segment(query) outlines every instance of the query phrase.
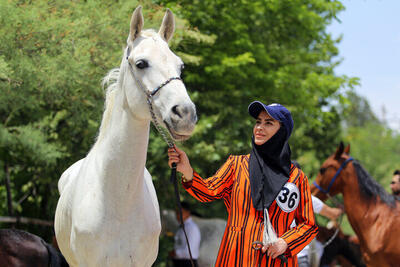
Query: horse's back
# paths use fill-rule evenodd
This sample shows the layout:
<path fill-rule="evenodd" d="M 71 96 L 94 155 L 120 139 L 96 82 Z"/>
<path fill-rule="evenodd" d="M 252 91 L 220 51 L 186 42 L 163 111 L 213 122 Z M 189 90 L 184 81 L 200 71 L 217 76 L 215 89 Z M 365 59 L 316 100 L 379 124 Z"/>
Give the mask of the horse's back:
<path fill-rule="evenodd" d="M 37 267 L 60 266 L 68 266 L 63 256 L 41 238 L 25 231 L 13 229 L 0 229 L 0 266 L 5 267 L 29 267 L 33 266 Z"/>
<path fill-rule="evenodd" d="M 13 266 L 27 267 L 30 266 L 45 267 L 49 266 L 48 256 L 46 247 L 42 243 L 42 239 L 36 236 L 20 230 L 10 229 L 0 229 L 0 266 L 4 267 Z"/>

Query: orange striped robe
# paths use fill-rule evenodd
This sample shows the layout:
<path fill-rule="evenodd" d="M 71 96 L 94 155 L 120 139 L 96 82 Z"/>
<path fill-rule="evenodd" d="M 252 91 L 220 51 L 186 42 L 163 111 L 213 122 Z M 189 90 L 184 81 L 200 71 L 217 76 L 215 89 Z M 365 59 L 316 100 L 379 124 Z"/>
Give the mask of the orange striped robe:
<path fill-rule="evenodd" d="M 195 172 L 192 181 L 183 184 L 188 193 L 200 201 L 207 202 L 222 198 L 228 211 L 228 222 L 220 246 L 215 266 L 220 267 L 257 267 L 259 262 L 259 251 L 250 248 L 253 241 L 262 241 L 264 223 L 262 211 L 258 211 L 253 207 L 250 190 L 249 169 L 249 155 L 242 155 L 238 156 L 231 156 L 217 172 L 214 176 L 204 180 Z M 301 170 L 292 165 L 290 177 L 288 181 L 295 184 L 300 192 L 300 201 L 298 207 L 294 211 L 287 213 L 280 209 L 275 199 L 269 208 L 270 220 L 278 236 L 284 239 L 289 246 L 285 254 L 288 259 L 288 263 L 282 266 L 298 266 L 296 254 L 300 251 L 316 236 L 318 229 L 315 222 L 308 180 Z M 281 266 L 280 259 L 267 258 L 266 254 L 262 260 L 261 266 Z M 295 218 L 297 224 L 295 228 L 290 229 L 290 225 Z"/>

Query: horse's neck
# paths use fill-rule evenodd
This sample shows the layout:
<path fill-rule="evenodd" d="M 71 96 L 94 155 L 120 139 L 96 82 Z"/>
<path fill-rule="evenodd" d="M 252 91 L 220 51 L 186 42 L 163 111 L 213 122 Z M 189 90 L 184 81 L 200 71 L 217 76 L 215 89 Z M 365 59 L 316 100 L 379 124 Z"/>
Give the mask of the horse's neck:
<path fill-rule="evenodd" d="M 371 216 L 367 214 L 371 208 L 375 207 L 377 204 L 370 200 L 366 200 L 362 194 L 360 190 L 359 184 L 356 172 L 350 177 L 345 177 L 343 187 L 343 195 L 345 210 L 346 214 L 353 229 L 360 238 L 364 234 L 370 234 L 366 232 L 366 230 L 368 225 L 372 225 L 376 218 Z"/>
<path fill-rule="evenodd" d="M 93 148 L 96 165 L 100 170 L 97 175 L 100 183 L 103 185 L 103 189 L 107 196 L 123 197 L 125 195 L 131 195 L 135 194 L 135 190 L 142 190 L 144 181 L 143 180 L 149 136 L 149 121 L 139 119 L 132 114 L 128 107 L 124 107 L 124 97 L 121 91 L 120 95 L 116 95 L 113 109 L 106 129 L 102 129 L 106 133 L 99 133 L 102 137 L 98 140 Z"/>

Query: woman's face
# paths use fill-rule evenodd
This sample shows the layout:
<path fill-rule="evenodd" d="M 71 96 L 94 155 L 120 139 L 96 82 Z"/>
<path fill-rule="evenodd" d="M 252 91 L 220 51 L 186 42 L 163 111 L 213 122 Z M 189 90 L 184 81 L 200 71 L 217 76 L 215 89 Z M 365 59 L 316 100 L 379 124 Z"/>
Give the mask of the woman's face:
<path fill-rule="evenodd" d="M 280 122 L 274 119 L 265 111 L 261 111 L 256 121 L 253 131 L 254 137 L 254 141 L 256 145 L 261 145 L 268 141 L 271 137 L 275 135 L 280 128 Z"/>

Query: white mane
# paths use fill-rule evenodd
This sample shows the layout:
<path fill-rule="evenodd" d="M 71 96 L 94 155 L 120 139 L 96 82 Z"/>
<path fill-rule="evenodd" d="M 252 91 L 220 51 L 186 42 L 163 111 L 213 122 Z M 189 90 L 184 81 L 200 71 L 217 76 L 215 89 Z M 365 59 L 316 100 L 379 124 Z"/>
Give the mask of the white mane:
<path fill-rule="evenodd" d="M 114 68 L 103 78 L 102 82 L 102 86 L 105 90 L 105 99 L 104 110 L 100 127 L 96 143 L 103 139 L 105 132 L 110 121 L 112 110 L 113 110 L 116 91 L 119 89 L 119 85 L 120 69 L 118 68 Z"/>

